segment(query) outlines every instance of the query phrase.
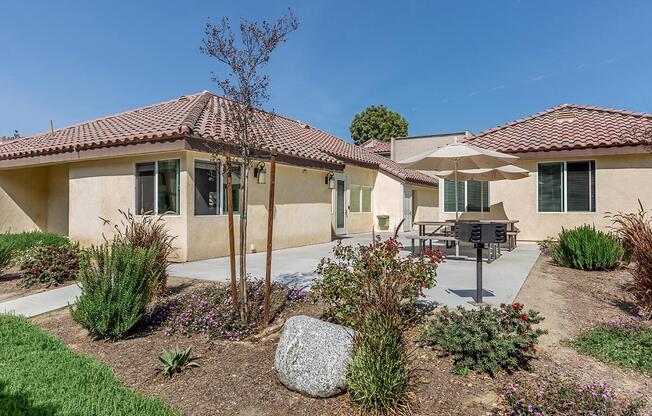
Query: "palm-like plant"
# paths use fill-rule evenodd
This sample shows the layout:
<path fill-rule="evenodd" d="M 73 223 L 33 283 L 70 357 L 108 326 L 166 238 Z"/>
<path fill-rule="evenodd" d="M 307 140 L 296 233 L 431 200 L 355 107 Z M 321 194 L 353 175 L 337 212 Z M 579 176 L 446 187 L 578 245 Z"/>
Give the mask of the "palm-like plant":
<path fill-rule="evenodd" d="M 161 372 L 168 377 L 172 377 L 175 373 L 179 373 L 185 370 L 185 369 L 199 367 L 199 365 L 195 360 L 197 359 L 190 356 L 192 347 L 188 347 L 186 350 L 182 350 L 178 345 L 174 349 L 168 350 L 164 350 L 158 358 L 162 365 Z"/>

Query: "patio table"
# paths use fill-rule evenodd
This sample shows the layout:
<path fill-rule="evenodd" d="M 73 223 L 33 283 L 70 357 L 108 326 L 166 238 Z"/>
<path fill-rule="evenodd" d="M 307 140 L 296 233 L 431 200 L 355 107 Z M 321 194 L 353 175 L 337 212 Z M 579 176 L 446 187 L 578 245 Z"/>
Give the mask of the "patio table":
<path fill-rule="evenodd" d="M 452 235 L 452 231 L 455 225 L 455 221 L 428 221 L 425 220 L 421 221 L 417 221 L 412 224 L 419 226 L 419 236 L 422 237 L 428 235 L 433 235 L 439 231 L 443 229 L 446 235 Z M 426 226 L 433 226 L 437 228 L 429 234 L 426 234 Z M 421 240 L 419 241 L 421 252 L 425 247 L 425 240 Z"/>

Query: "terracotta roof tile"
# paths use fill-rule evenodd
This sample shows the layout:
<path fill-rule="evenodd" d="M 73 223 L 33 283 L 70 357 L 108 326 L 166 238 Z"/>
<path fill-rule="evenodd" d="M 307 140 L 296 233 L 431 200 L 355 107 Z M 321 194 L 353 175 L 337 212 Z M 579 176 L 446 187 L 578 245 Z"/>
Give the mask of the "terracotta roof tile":
<path fill-rule="evenodd" d="M 652 133 L 652 114 L 572 104 L 564 104 L 483 132 L 468 139 L 475 145 L 509 153 L 597 148 L 649 144 Z"/>
<path fill-rule="evenodd" d="M 0 144 L 0 167 L 3 160 L 54 153 L 177 137 L 194 137 L 208 139 L 217 139 L 228 142 L 233 140 L 233 132 L 228 121 L 232 116 L 235 103 L 206 91 L 200 93 L 87 122 Z M 417 171 L 403 168 L 395 163 L 318 129 L 288 118 L 276 115 L 268 129 L 269 114 L 261 110 L 256 113 L 253 129 L 253 139 L 263 151 L 275 148 L 281 153 L 289 156 L 342 165 L 343 162 L 373 167 L 407 181 L 437 187 L 438 180 Z"/>

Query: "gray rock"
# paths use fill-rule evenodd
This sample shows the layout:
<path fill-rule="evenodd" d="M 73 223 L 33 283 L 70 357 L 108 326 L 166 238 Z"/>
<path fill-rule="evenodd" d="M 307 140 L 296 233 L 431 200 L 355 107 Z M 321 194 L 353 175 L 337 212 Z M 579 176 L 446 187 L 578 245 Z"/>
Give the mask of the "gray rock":
<path fill-rule="evenodd" d="M 324 398 L 334 396 L 346 390 L 346 375 L 351 358 L 354 331 L 349 328 L 326 322 L 306 316 L 296 316 L 288 319 L 284 326 L 283 332 L 276 351 L 275 360 L 275 368 L 281 382 L 289 389 L 314 397 Z"/>

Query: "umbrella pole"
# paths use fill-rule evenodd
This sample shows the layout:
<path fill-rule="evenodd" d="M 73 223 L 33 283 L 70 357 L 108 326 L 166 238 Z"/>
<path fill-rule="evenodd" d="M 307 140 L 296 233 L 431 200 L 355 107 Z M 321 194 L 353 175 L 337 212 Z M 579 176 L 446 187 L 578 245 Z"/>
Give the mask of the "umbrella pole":
<path fill-rule="evenodd" d="M 455 189 L 455 208 L 456 214 L 455 218 L 456 226 L 459 218 L 458 195 L 458 161 L 456 157 L 454 160 L 454 169 Z M 455 239 L 455 256 L 459 258 L 459 241 Z"/>

